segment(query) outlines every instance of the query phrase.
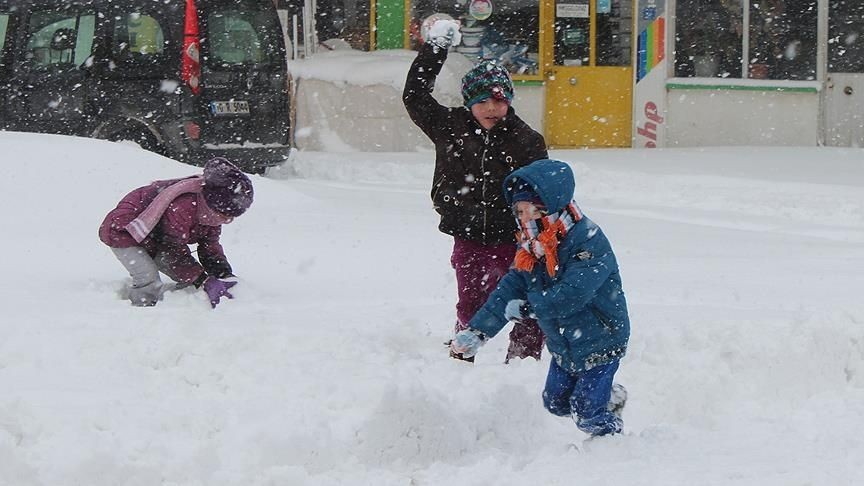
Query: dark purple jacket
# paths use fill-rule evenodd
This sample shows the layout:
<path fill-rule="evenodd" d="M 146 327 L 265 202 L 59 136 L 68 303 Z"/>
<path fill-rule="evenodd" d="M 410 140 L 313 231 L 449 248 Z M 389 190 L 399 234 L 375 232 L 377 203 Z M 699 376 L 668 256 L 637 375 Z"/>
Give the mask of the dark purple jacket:
<path fill-rule="evenodd" d="M 506 117 L 488 131 L 483 128 L 466 107 L 446 107 L 438 103 L 432 96 L 435 81 L 447 56 L 447 49 L 435 49 L 428 42 L 420 50 L 408 73 L 403 95 L 404 104 L 412 120 L 434 143 L 436 151 L 435 171 L 431 194 L 434 206 L 440 217 L 439 230 L 447 234 L 486 245 L 513 242 L 517 226 L 509 206 L 504 199 L 501 188 L 506 177 L 514 170 L 527 165 L 536 160 L 548 158 L 545 142 L 542 136 L 517 116 L 511 106 Z"/>
<path fill-rule="evenodd" d="M 155 228 L 142 242 L 137 243 L 124 227 L 146 209 L 160 191 L 179 180 L 158 181 L 130 192 L 119 203 L 105 218 L 99 229 L 100 240 L 110 247 L 115 248 L 142 247 L 154 258 L 159 255 L 160 262 L 168 266 L 166 274 L 179 282 L 200 284 L 208 274 L 221 278 L 232 275 L 232 269 L 225 256 L 220 242 L 221 226 L 210 226 L 199 224 L 197 216 L 197 194 L 183 194 L 172 201 Z M 189 244 L 198 244 L 197 253 L 201 264 L 193 257 L 189 248 Z"/>

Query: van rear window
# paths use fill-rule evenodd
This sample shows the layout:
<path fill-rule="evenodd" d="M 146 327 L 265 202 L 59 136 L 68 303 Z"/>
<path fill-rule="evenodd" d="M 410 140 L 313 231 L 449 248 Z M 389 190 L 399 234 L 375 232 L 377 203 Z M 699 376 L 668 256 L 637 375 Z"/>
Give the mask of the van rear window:
<path fill-rule="evenodd" d="M 209 12 L 206 22 L 207 52 L 204 59 L 207 66 L 213 69 L 252 65 L 260 66 L 275 65 L 280 64 L 279 43 L 283 42 L 277 16 L 273 10 L 261 10 L 261 6 L 253 2 L 238 2 L 215 8 Z"/>

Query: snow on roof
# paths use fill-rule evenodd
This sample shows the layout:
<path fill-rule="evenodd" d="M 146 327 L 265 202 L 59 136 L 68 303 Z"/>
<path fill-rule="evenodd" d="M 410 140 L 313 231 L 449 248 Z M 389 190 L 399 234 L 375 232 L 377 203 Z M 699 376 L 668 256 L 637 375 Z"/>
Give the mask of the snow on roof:
<path fill-rule="evenodd" d="M 350 49 L 339 49 L 331 51 L 321 51 L 305 59 L 289 61 L 289 70 L 295 79 L 316 79 L 335 83 L 360 86 L 381 85 L 388 85 L 401 92 L 410 66 L 417 52 L 404 49 L 372 51 L 368 52 Z M 459 94 L 461 90 L 461 78 L 474 65 L 461 54 L 452 52 L 445 63 L 436 83 L 436 89 L 448 94 Z"/>

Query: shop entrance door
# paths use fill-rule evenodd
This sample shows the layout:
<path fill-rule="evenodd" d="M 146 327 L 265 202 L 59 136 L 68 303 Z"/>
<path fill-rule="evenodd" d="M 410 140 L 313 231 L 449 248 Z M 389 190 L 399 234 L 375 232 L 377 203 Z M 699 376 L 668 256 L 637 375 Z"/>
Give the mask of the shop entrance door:
<path fill-rule="evenodd" d="M 551 60 L 544 73 L 546 85 L 546 140 L 549 145 L 556 148 L 573 147 L 631 147 L 631 127 L 633 72 L 631 54 L 633 0 L 550 0 L 552 16 L 546 22 L 546 30 L 553 33 L 545 58 Z"/>
<path fill-rule="evenodd" d="M 829 31 L 827 75 L 824 93 L 824 140 L 826 145 L 864 147 L 864 47 L 860 40 L 856 41 L 864 26 L 864 5 L 859 2 L 829 2 Z"/>

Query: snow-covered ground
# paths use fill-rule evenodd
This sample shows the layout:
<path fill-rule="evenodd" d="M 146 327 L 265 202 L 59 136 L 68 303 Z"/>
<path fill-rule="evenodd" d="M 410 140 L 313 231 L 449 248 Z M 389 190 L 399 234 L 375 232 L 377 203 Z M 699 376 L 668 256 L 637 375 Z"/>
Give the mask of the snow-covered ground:
<path fill-rule="evenodd" d="M 5 155 L 0 187 L 4 207 L 0 291 L 0 485 L 47 485 L 553 485 L 848 485 L 864 483 L 864 244 L 864 151 L 820 148 L 564 151 L 552 155 L 572 163 L 577 175 L 577 199 L 586 213 L 604 227 L 618 253 L 632 317 L 632 343 L 617 378 L 630 389 L 623 436 L 587 441 L 571 421 L 547 414 L 539 398 L 549 359 L 502 364 L 507 338 L 502 334 L 481 350 L 474 367 L 448 359 L 444 345 L 454 320 L 455 280 L 449 265 L 451 239 L 438 233 L 428 194 L 433 154 L 300 153 L 293 167 L 254 178 L 257 199 L 249 213 L 223 229 L 223 243 L 241 281 L 232 299 L 211 310 L 202 291 L 175 291 L 155 308 L 133 308 L 118 295 L 125 281 L 123 269 L 95 236 L 101 219 L 127 191 L 155 179 L 193 174 L 197 170 L 125 145 L 45 135 L 0 133 L 0 149 Z"/>

